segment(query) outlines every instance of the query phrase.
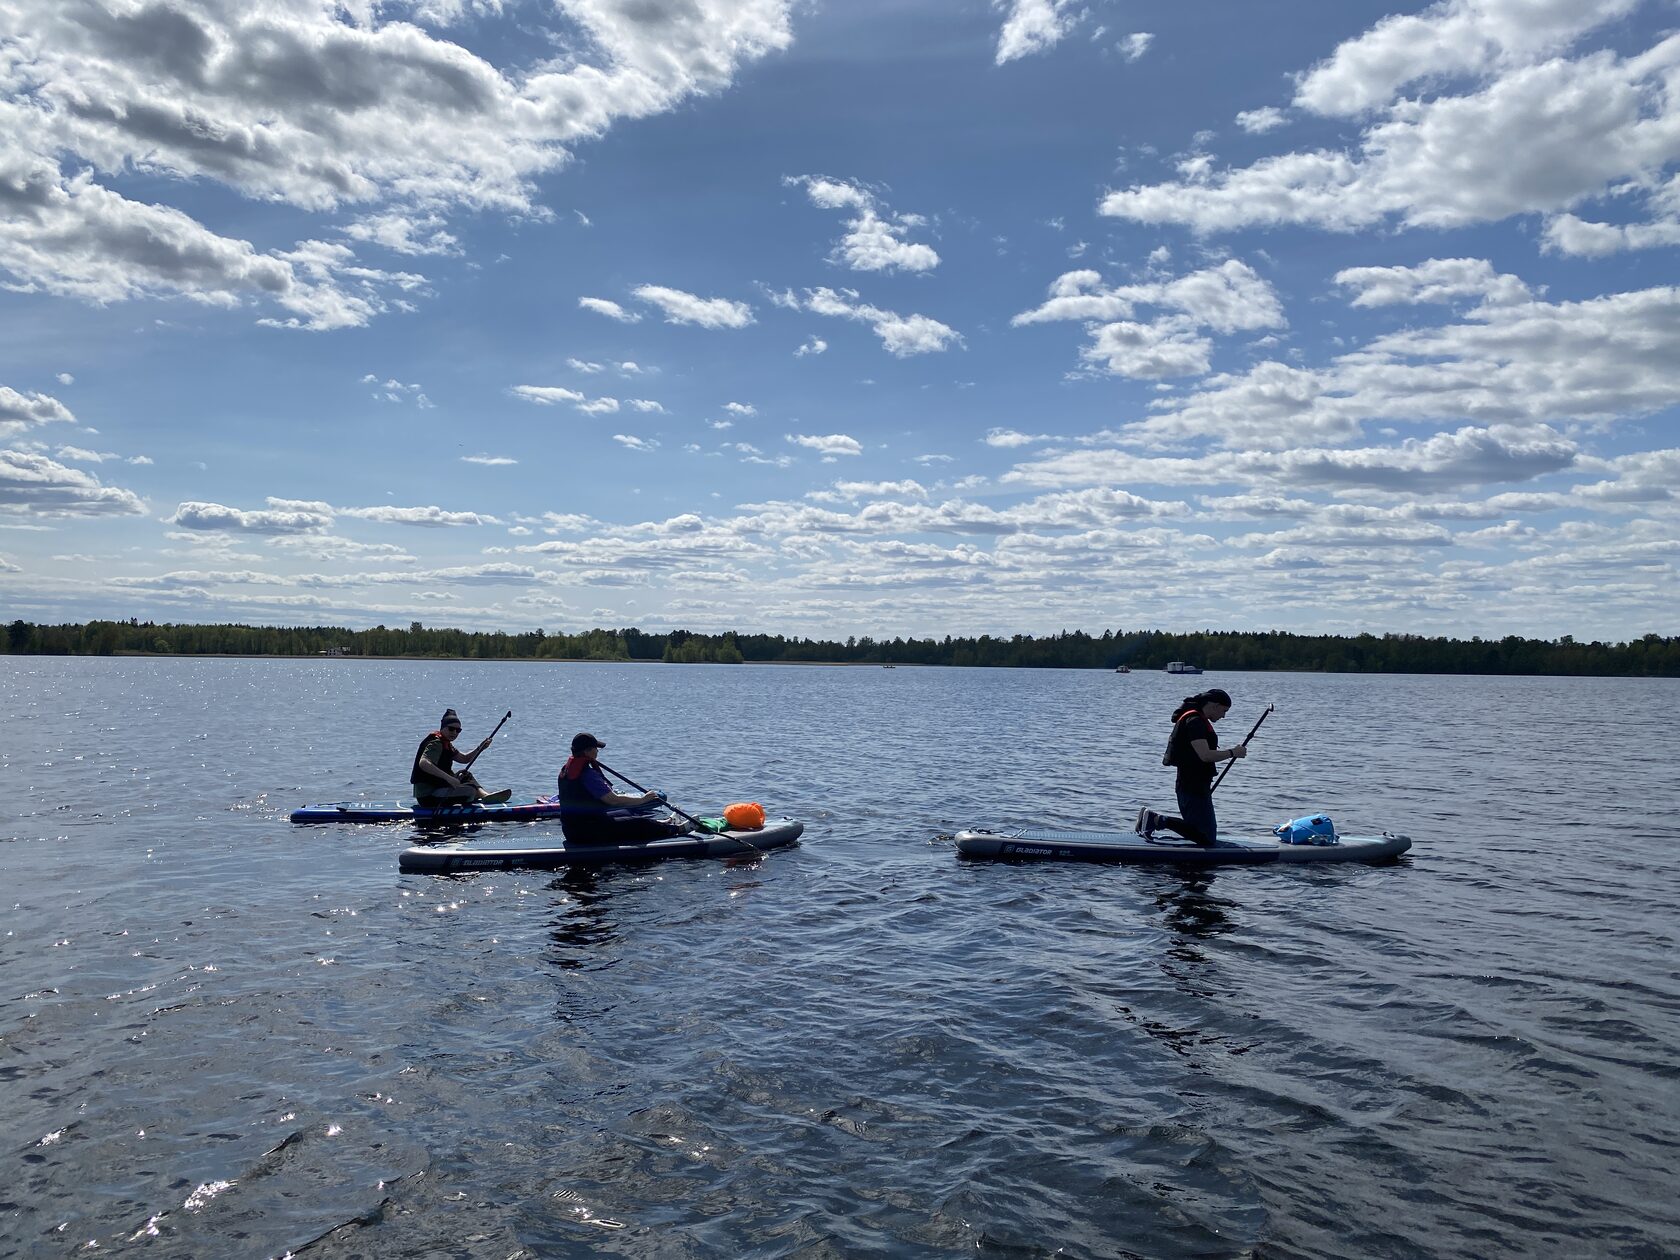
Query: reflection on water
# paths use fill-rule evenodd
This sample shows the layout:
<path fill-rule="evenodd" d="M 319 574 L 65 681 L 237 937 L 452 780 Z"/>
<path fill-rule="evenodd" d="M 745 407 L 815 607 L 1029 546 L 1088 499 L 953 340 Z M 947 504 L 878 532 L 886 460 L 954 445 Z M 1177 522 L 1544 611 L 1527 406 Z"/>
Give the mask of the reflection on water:
<path fill-rule="evenodd" d="M 452 1254 L 482 1256 L 988 1255 L 1642 1257 L 1680 1253 L 1671 1161 L 1680 1139 L 1672 1047 L 1680 1042 L 1680 990 L 1673 975 L 1680 855 L 1669 770 L 1614 741 L 1575 740 L 1583 715 L 1664 712 L 1680 688 L 1661 681 L 1222 675 L 1244 730 L 1265 700 L 1279 707 L 1221 792 L 1222 823 L 1236 835 L 1322 808 L 1348 831 L 1408 830 L 1418 845 L 1400 867 L 1196 871 L 963 863 L 928 837 L 969 825 L 1113 825 L 1171 786 L 1158 747 L 1181 682 L 1142 674 L 391 662 L 12 660 L 0 672 L 0 704 L 26 721 L 31 741 L 4 748 L 6 897 L 0 900 L 0 1260 L 144 1245 L 146 1256 Z M 722 862 L 426 878 L 396 872 L 401 847 L 465 834 L 410 826 L 291 827 L 285 812 L 305 801 L 396 796 L 437 695 L 544 715 L 498 737 L 500 782 L 544 790 L 570 733 L 611 723 L 626 766 L 703 814 L 747 796 L 808 822 L 802 848 Z M 1355 764 L 1323 713 L 1381 712 L 1384 745 Z M 1025 729 L 1055 742 L 1063 785 L 1009 778 Z M 474 825 L 479 842 L 558 838 L 557 827 Z M 1490 775 L 1484 745 L 1486 712 L 1500 711 L 1507 755 Z"/>

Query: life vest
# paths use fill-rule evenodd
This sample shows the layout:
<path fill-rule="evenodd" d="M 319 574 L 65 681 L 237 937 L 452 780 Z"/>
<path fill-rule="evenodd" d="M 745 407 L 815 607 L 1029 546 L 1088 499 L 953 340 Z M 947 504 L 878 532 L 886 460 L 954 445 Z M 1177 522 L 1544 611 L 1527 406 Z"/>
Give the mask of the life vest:
<path fill-rule="evenodd" d="M 603 813 L 607 807 L 584 787 L 583 775 L 592 765 L 587 759 L 574 755 L 569 758 L 560 769 L 557 781 L 557 793 L 563 816 L 568 813 Z"/>
<path fill-rule="evenodd" d="M 1173 727 L 1161 760 L 1164 766 L 1179 766 L 1188 748 L 1189 740 L 1182 738 L 1184 729 L 1183 724 L 1184 719 L 1192 715 L 1206 718 L 1199 708 L 1191 707 L 1179 710 L 1173 717 Z M 1210 748 L 1217 748 L 1217 736 L 1210 720 L 1208 723 Z"/>
<path fill-rule="evenodd" d="M 438 782 L 433 776 L 425 774 L 420 767 L 421 761 L 427 747 L 434 739 L 442 741 L 448 760 L 444 762 L 432 762 L 447 772 L 451 770 L 453 762 L 459 759 L 452 743 L 439 730 L 428 734 L 421 742 L 414 757 L 410 780 L 411 785 L 432 784 Z"/>

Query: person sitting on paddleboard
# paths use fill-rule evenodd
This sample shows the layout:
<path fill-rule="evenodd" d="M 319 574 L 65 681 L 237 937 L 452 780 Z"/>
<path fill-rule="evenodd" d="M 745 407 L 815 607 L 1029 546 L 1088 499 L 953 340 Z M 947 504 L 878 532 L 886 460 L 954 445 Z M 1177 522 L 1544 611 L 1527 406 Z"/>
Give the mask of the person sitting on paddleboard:
<path fill-rule="evenodd" d="M 632 795 L 615 792 L 598 763 L 598 751 L 607 745 L 592 735 L 581 731 L 571 740 L 571 754 L 558 773 L 558 797 L 561 808 L 561 828 L 568 842 L 580 844 L 634 844 L 684 833 L 686 827 L 635 812 L 660 803 L 662 799 L 654 790 Z"/>
<path fill-rule="evenodd" d="M 417 804 L 425 808 L 437 808 L 483 801 L 494 803 L 507 800 L 512 790 L 487 793 L 467 768 L 493 741 L 488 736 L 469 754 L 462 755 L 452 743 L 463 727 L 454 708 L 445 711 L 437 730 L 427 735 L 417 750 L 411 771 L 411 783 Z M 452 769 L 457 762 L 463 767 L 458 771 Z"/>
<path fill-rule="evenodd" d="M 1229 694 L 1222 689 L 1214 688 L 1184 699 L 1172 714 L 1173 728 L 1163 760 L 1177 769 L 1175 788 L 1181 818 L 1160 814 L 1146 807 L 1139 811 L 1136 830 L 1146 837 L 1162 827 L 1201 845 L 1214 845 L 1217 839 L 1217 822 L 1213 802 L 1214 765 L 1220 761 L 1246 757 L 1248 749 L 1243 745 L 1220 751 L 1213 724 L 1228 714 L 1232 703 Z"/>

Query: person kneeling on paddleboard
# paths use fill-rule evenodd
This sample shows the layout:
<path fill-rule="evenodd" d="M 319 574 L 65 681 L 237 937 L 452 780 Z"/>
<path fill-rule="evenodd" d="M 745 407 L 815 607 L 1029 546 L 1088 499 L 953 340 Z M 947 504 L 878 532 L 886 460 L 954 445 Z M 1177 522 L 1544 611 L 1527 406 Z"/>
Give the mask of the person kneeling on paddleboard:
<path fill-rule="evenodd" d="M 591 734 L 581 731 L 571 740 L 571 755 L 558 773 L 558 796 L 561 809 L 561 828 L 568 842 L 579 844 L 636 844 L 685 833 L 687 827 L 642 813 L 664 799 L 654 790 L 632 795 L 615 792 L 597 762 L 599 750 L 607 746 Z"/>
<path fill-rule="evenodd" d="M 1243 744 L 1221 751 L 1213 724 L 1227 715 L 1233 701 L 1224 689 L 1214 688 L 1184 699 L 1172 714 L 1173 728 L 1162 763 L 1177 768 L 1175 788 L 1181 818 L 1160 814 L 1146 807 L 1139 811 L 1136 832 L 1147 837 L 1163 827 L 1201 845 L 1211 846 L 1217 842 L 1217 823 L 1212 796 L 1216 762 L 1246 757 L 1248 749 Z"/>
<path fill-rule="evenodd" d="M 460 754 L 452 742 L 461 732 L 462 724 L 454 708 L 445 711 L 438 728 L 424 738 L 415 755 L 410 780 L 417 804 L 424 808 L 437 808 L 481 802 L 498 803 L 510 799 L 511 789 L 493 793 L 486 792 L 467 768 L 493 741 L 488 736 L 469 754 Z M 463 767 L 458 771 L 453 770 L 457 762 Z"/>

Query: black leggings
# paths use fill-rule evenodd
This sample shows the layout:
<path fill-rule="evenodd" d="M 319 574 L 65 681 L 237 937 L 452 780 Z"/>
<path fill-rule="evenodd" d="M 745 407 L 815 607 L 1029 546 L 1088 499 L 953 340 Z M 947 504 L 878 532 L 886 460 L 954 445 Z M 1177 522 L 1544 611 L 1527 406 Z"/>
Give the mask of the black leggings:
<path fill-rule="evenodd" d="M 684 834 L 688 829 L 685 825 L 623 811 L 613 811 L 602 814 L 562 817 L 562 830 L 568 843 L 583 845 L 623 845 L 643 843 Z"/>

